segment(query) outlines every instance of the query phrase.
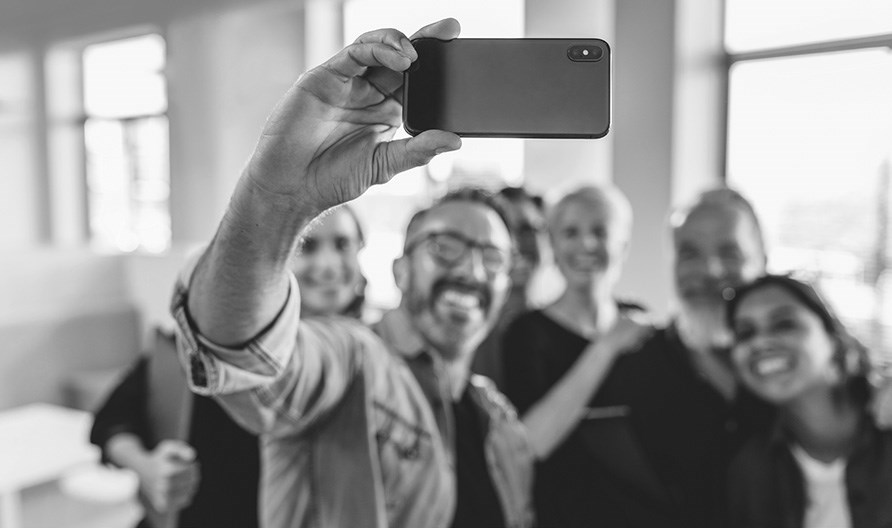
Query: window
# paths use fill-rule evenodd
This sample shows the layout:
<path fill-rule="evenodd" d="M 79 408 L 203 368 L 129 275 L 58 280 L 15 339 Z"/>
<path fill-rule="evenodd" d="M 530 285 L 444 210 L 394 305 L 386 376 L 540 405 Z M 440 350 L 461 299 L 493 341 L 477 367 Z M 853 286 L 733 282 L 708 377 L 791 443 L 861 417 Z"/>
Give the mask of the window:
<path fill-rule="evenodd" d="M 360 260 L 369 283 L 368 300 L 374 306 L 392 306 L 398 302 L 399 296 L 391 272 L 393 259 L 401 254 L 405 227 L 411 215 L 448 189 L 465 185 L 474 185 L 495 190 L 506 185 L 521 185 L 523 178 L 523 140 L 464 138 L 461 149 L 457 152 L 438 156 L 427 167 L 411 170 L 398 176 L 386 186 L 373 188 L 354 203 L 362 218 L 369 239 Z M 490 0 L 484 9 L 476 0 L 453 0 L 447 3 L 433 0 L 346 0 L 344 4 L 344 44 L 352 42 L 361 34 L 373 28 L 395 27 L 409 36 L 422 26 L 445 17 L 454 17 L 462 21 L 462 37 L 520 38 L 524 31 L 524 6 L 522 0 Z M 401 128 L 394 139 L 410 137 Z"/>
<path fill-rule="evenodd" d="M 169 201 L 169 171 L 167 105 L 166 85 L 164 76 L 165 56 L 165 42 L 157 33 L 136 37 L 90 45 L 83 50 L 83 72 L 84 136 L 86 155 L 86 176 L 89 232 L 92 246 L 101 251 L 134 251 L 163 252 L 169 248 L 171 240 Z"/>
<path fill-rule="evenodd" d="M 730 61 L 727 160 L 728 183 L 750 196 L 762 217 L 770 246 L 770 263 L 774 271 L 803 271 L 815 279 L 856 334 L 887 364 L 892 358 L 892 169 L 892 53 L 892 2 L 727 0 L 726 41 Z"/>

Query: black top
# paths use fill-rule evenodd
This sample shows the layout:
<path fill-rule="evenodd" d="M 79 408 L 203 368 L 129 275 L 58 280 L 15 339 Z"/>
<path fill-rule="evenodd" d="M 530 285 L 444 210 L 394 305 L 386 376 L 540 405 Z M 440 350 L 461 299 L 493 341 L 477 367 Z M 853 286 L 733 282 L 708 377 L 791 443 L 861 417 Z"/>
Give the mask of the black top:
<path fill-rule="evenodd" d="M 484 423 L 479 410 L 473 403 L 469 390 L 466 388 L 460 401 L 452 403 L 455 421 L 457 496 L 455 516 L 452 523 L 452 528 L 500 528 L 505 526 L 502 508 L 490 475 L 484 452 Z"/>
<path fill-rule="evenodd" d="M 258 524 L 258 510 L 257 506 L 260 458 L 257 437 L 241 429 L 213 399 L 193 394 L 192 416 L 188 443 L 195 449 L 200 467 L 200 484 L 191 504 L 179 513 L 179 528 L 213 527 L 228 528 L 256 528 Z M 108 461 L 104 448 L 109 439 L 122 432 L 129 432 L 141 438 L 144 444 L 148 444 L 147 392 L 148 360 L 143 356 L 114 390 L 97 412 L 91 433 L 90 441 L 103 449 L 103 460 Z"/>
<path fill-rule="evenodd" d="M 620 356 L 602 386 L 589 403 L 589 414 L 548 459 L 538 465 L 534 496 L 541 527 L 581 527 L 585 526 L 687 528 L 717 528 L 725 525 L 725 477 L 730 458 L 750 431 L 764 429 L 774 415 L 768 406 L 747 393 L 730 404 L 691 366 L 687 351 L 672 327 L 658 331 L 638 350 Z M 590 342 L 538 311 L 519 317 L 508 331 L 505 341 L 506 393 L 523 414 L 567 372 Z"/>
<path fill-rule="evenodd" d="M 646 508 L 639 506 L 639 513 L 647 509 L 660 518 L 660 527 L 713 528 L 725 526 L 727 522 L 726 483 L 729 463 L 746 439 L 761 431 L 767 430 L 776 415 L 772 407 L 741 388 L 733 401 L 727 401 L 692 365 L 689 352 L 680 340 L 674 325 L 656 332 L 638 351 L 620 356 L 597 396 L 598 405 L 622 405 L 628 407 L 628 415 L 624 420 L 641 451 L 644 459 L 655 475 L 651 496 L 655 499 Z"/>
<path fill-rule="evenodd" d="M 591 455 L 580 425 L 546 460 L 537 464 L 534 488 L 534 500 L 539 526 L 543 528 L 567 528 L 596 526 L 613 527 L 625 527 L 622 510 L 617 503 L 616 483 L 604 478 L 605 471 Z M 514 321 L 506 333 L 503 346 L 505 366 L 505 393 L 522 414 L 546 394 L 548 390 L 564 376 L 580 356 L 590 341 L 547 316 L 543 311 L 532 311 L 521 316 Z"/>

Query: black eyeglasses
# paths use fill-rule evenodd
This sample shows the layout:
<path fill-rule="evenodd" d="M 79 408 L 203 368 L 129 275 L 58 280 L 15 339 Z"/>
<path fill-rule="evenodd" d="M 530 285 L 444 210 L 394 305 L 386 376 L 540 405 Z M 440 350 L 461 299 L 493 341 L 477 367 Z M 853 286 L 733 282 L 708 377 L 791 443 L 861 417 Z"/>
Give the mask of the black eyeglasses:
<path fill-rule="evenodd" d="M 511 265 L 511 253 L 507 251 L 491 245 L 482 244 L 456 232 L 447 231 L 428 233 L 413 241 L 407 243 L 404 252 L 408 254 L 421 244 L 425 242 L 429 253 L 441 266 L 452 267 L 457 265 L 468 256 L 471 249 L 476 248 L 480 250 L 483 266 L 489 273 L 496 273 L 507 271 Z"/>

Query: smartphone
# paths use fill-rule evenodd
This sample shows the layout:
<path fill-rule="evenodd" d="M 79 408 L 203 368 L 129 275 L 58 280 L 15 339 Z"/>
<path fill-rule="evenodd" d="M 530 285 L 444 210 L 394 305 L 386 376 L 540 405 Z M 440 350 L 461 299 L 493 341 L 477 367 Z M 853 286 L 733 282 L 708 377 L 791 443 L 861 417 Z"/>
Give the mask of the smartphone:
<path fill-rule="evenodd" d="M 403 98 L 403 120 L 406 131 L 414 136 L 427 129 L 447 130 L 466 137 L 575 138 L 601 138 L 609 132 L 611 107 L 611 70 L 609 45 L 601 39 L 456 39 L 446 41 L 421 37 L 412 41 L 419 56 L 404 75 Z"/>

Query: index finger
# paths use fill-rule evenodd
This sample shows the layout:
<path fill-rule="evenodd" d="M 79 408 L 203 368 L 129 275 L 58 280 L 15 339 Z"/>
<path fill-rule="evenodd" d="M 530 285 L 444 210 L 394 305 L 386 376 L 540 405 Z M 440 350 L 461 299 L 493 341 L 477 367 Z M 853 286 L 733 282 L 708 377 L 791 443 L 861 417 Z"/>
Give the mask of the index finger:
<path fill-rule="evenodd" d="M 458 37 L 461 30 L 460 23 L 454 18 L 446 18 L 424 26 L 415 33 L 409 38 L 413 40 L 417 38 L 436 38 L 442 40 L 449 40 Z"/>
<path fill-rule="evenodd" d="M 382 67 L 382 70 L 402 71 L 407 68 L 415 56 L 415 52 L 410 43 L 402 33 L 394 29 L 381 29 L 364 33 L 353 43 L 347 46 L 326 62 L 323 67 L 341 77 L 343 81 L 362 75 L 370 68 Z"/>
<path fill-rule="evenodd" d="M 369 71 L 367 79 L 372 84 L 384 95 L 395 98 L 398 102 L 402 103 L 402 93 L 403 75 L 401 71 L 395 71 L 384 68 Z M 448 40 L 458 37 L 461 30 L 460 24 L 455 18 L 446 18 L 424 26 L 414 33 L 409 39 L 426 38 L 434 38 L 442 40 Z M 408 44 L 414 50 L 414 46 L 407 42 L 402 45 Z"/>

